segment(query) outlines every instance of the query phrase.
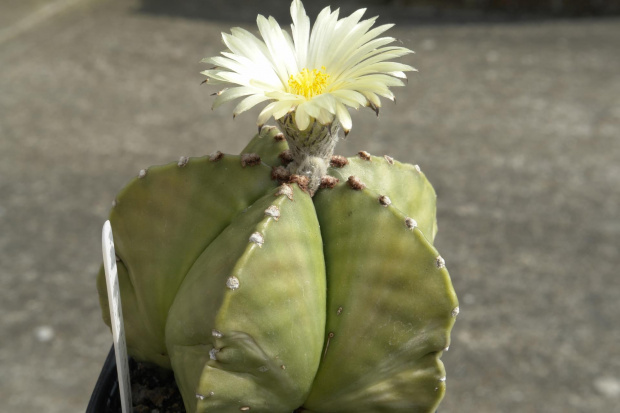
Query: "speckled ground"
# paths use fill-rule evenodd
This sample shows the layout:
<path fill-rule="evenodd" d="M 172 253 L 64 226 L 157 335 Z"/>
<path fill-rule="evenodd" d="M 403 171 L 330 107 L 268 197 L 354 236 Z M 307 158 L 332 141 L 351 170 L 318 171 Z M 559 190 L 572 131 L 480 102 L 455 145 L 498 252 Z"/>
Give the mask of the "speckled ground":
<path fill-rule="evenodd" d="M 419 164 L 436 187 L 439 199 L 439 234 L 436 243 L 446 261 L 462 303 L 450 351 L 444 357 L 448 373 L 448 391 L 441 412 L 612 412 L 620 402 L 620 331 L 618 327 L 620 223 L 620 19 L 461 23 L 426 24 L 424 12 L 415 19 L 399 6 L 371 6 L 370 15 L 382 14 L 381 22 L 399 21 L 392 34 L 418 53 L 403 60 L 419 68 L 407 87 L 396 91 L 397 105 L 386 104 L 378 120 L 369 109 L 354 113 L 354 130 L 337 152 L 348 156 L 362 149 Z M 257 10 L 286 21 L 288 2 L 262 1 L 243 8 L 240 0 L 214 1 L 210 7 L 168 9 L 162 1 L 55 0 L 51 2 L 7 0 L 0 3 L 0 320 L 0 399 L 6 412 L 83 412 L 112 340 L 101 320 L 94 281 L 100 260 L 100 231 L 115 193 L 143 167 L 215 151 L 238 152 L 255 131 L 255 111 L 233 119 L 227 107 L 211 112 L 209 87 L 200 87 L 200 58 L 220 52 L 219 33 L 233 25 L 251 26 Z M 346 0 L 342 11 L 349 13 L 354 7 Z M 317 13 L 319 1 L 309 11 Z"/>

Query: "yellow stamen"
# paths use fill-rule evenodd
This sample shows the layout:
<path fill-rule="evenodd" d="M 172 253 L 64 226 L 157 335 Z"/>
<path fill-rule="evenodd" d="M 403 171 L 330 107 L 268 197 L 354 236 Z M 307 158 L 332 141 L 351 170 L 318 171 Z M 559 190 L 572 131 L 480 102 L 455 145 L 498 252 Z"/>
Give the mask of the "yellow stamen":
<path fill-rule="evenodd" d="M 310 98 L 322 94 L 326 88 L 329 75 L 325 73 L 326 68 L 323 65 L 320 70 L 314 69 L 311 71 L 306 68 L 302 69 L 296 76 L 291 75 L 288 82 L 291 94 L 292 93 Z"/>

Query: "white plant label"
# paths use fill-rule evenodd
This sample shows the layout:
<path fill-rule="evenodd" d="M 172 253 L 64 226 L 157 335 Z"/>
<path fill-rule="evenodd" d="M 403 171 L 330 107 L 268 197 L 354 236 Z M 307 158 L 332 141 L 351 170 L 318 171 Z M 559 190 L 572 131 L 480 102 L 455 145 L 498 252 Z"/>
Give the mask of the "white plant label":
<path fill-rule="evenodd" d="M 130 377 L 124 328 L 119 285 L 115 251 L 111 224 L 107 220 L 104 224 L 102 232 L 102 249 L 110 313 L 116 360 L 119 385 L 121 399 L 122 413 L 128 413 L 133 412 L 130 382 Z"/>

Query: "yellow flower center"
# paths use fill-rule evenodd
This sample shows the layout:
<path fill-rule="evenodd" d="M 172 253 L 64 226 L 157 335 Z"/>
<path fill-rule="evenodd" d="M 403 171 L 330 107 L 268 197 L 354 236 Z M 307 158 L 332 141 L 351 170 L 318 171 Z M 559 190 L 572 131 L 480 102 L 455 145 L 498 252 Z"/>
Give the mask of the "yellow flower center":
<path fill-rule="evenodd" d="M 310 98 L 322 94 L 326 88 L 329 75 L 325 71 L 326 69 L 323 65 L 320 70 L 314 69 L 311 71 L 306 68 L 302 69 L 297 75 L 291 75 L 288 82 L 291 94 L 292 93 Z"/>

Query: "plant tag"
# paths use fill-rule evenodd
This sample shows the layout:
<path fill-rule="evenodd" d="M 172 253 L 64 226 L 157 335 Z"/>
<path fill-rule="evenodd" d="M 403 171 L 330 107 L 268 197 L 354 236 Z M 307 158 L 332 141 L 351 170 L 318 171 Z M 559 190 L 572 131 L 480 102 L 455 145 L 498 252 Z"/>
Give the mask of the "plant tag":
<path fill-rule="evenodd" d="M 102 250 L 110 312 L 113 337 L 122 410 L 123 413 L 129 413 L 133 411 L 130 381 L 130 376 L 128 363 L 126 343 L 124 327 L 116 261 L 116 256 L 113 239 L 112 229 L 109 221 L 105 221 L 102 232 Z"/>

